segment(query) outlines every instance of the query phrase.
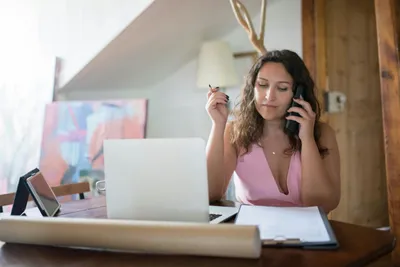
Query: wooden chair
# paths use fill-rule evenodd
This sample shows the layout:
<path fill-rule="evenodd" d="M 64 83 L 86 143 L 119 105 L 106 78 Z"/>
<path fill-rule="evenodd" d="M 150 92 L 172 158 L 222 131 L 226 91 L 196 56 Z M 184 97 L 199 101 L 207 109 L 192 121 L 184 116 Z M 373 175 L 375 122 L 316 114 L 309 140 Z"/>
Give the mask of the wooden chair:
<path fill-rule="evenodd" d="M 84 200 L 85 196 L 84 193 L 86 192 L 90 192 L 90 186 L 88 182 L 81 182 L 79 183 L 74 183 L 57 186 L 52 187 L 52 189 L 56 197 L 68 196 L 69 195 L 79 194 L 79 198 Z M 3 211 L 3 206 L 5 206 L 12 205 L 14 200 L 15 194 L 16 193 L 10 193 L 6 194 L 0 195 L 0 213 L 4 212 Z M 31 196 L 30 195 L 28 201 L 32 201 L 33 200 Z"/>

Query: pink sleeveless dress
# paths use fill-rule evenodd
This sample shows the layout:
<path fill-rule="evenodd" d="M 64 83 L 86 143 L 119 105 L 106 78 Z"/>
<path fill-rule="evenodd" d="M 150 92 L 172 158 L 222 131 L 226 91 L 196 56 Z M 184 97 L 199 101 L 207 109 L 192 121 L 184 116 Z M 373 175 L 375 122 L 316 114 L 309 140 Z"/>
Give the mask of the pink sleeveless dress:
<path fill-rule="evenodd" d="M 287 176 L 288 195 L 281 193 L 272 173 L 265 156 L 262 148 L 255 143 L 251 148 L 249 153 L 238 158 L 235 173 L 233 178 L 235 187 L 237 201 L 238 201 L 244 204 L 266 206 L 302 206 L 300 195 L 301 175 L 301 162 L 300 153 L 296 152 L 291 156 L 289 168 Z"/>

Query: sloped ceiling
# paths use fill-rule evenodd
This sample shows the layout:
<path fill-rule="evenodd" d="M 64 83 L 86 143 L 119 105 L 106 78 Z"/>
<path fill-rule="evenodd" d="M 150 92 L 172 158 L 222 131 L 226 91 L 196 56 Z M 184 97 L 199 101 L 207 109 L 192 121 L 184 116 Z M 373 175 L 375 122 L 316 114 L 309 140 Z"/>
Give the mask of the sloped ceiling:
<path fill-rule="evenodd" d="M 202 41 L 217 38 L 235 29 L 239 25 L 233 13 L 229 0 L 156 0 L 119 35 L 112 41 L 74 77 L 61 87 L 59 91 L 88 90 L 107 90 L 133 88 L 138 89 L 148 87 L 164 79 L 190 60 L 197 56 Z M 253 0 L 242 0 L 252 17 L 260 13 L 261 1 Z"/>

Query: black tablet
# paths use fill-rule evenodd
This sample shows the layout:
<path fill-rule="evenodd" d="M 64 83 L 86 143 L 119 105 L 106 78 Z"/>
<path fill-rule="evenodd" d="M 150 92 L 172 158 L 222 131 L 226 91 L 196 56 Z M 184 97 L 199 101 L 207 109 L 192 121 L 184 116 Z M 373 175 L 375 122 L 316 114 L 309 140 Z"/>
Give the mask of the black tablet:
<path fill-rule="evenodd" d="M 25 177 L 26 185 L 28 189 L 40 211 L 43 216 L 50 217 L 54 217 L 59 213 L 61 206 L 54 193 L 42 174 L 38 169 L 32 171 Z"/>

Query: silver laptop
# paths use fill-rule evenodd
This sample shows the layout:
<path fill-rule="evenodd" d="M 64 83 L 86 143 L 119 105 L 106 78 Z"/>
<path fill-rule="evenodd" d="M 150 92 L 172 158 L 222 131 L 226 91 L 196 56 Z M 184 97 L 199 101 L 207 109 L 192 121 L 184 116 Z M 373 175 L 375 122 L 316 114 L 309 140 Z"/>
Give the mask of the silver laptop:
<path fill-rule="evenodd" d="M 168 221 L 196 222 L 217 224 L 224 221 L 237 214 L 239 207 L 222 207 L 209 205 L 208 186 L 206 160 L 206 145 L 204 140 L 199 138 L 173 138 L 171 139 L 112 139 L 104 140 L 104 163 L 107 209 L 107 216 L 111 219 L 122 219 Z"/>

